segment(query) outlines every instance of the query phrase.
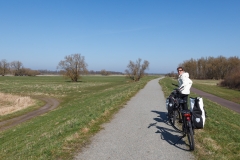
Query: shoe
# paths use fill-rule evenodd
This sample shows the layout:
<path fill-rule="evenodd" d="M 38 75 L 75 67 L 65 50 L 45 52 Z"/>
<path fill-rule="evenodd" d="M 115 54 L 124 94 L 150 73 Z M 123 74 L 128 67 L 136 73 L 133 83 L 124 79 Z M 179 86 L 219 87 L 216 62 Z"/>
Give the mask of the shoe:
<path fill-rule="evenodd" d="M 179 119 L 179 123 L 183 123 L 182 119 Z"/>

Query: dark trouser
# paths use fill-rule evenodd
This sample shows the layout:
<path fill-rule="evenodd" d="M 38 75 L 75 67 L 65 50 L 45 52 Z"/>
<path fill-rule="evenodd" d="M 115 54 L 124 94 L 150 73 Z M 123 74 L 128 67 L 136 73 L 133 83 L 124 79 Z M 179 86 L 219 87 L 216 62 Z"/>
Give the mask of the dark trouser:
<path fill-rule="evenodd" d="M 182 107 L 183 107 L 183 110 L 188 110 L 188 94 L 180 94 L 180 98 L 181 98 L 185 101 L 187 102 L 185 103 L 184 103 Z"/>

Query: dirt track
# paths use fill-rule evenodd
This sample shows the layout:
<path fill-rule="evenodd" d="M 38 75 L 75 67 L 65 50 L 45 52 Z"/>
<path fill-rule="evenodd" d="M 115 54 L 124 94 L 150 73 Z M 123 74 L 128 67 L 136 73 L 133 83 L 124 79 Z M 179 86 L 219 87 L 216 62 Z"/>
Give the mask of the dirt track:
<path fill-rule="evenodd" d="M 0 131 L 2 131 L 9 128 L 17 125 L 28 120 L 38 116 L 51 110 L 55 108 L 59 105 L 59 101 L 56 99 L 49 97 L 45 97 L 43 98 L 38 98 L 41 100 L 45 101 L 46 103 L 44 106 L 34 111 L 30 112 L 26 114 L 15 118 L 0 122 Z"/>

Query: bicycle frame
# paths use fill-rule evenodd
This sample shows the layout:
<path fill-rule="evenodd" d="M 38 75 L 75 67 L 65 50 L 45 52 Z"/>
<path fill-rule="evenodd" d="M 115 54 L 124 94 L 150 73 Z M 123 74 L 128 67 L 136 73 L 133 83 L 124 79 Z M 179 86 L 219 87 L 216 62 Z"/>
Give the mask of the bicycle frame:
<path fill-rule="evenodd" d="M 194 130 L 192 126 L 192 120 L 191 115 L 192 117 L 190 110 L 183 110 L 182 107 L 183 104 L 187 102 L 180 98 L 179 93 L 177 89 L 173 89 L 175 90 L 170 94 L 173 95 L 175 99 L 176 97 L 177 102 L 178 103 L 176 103 L 178 107 L 177 110 L 173 110 L 169 112 L 168 113 L 169 122 L 170 122 L 174 129 L 182 133 L 183 133 L 183 137 L 182 135 L 180 138 L 174 145 L 180 140 L 186 136 L 188 137 L 189 147 L 190 145 L 190 150 L 194 150 L 194 138 L 193 136 Z M 181 117 L 183 121 L 182 126 L 182 130 L 179 129 L 175 126 L 176 112 L 181 113 L 179 116 L 181 115 Z"/>

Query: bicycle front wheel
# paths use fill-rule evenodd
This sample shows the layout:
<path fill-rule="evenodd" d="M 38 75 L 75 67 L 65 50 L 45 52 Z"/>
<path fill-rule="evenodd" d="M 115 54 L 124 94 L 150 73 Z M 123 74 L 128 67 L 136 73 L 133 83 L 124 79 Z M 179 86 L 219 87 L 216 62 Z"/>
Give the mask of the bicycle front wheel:
<path fill-rule="evenodd" d="M 175 125 L 176 117 L 176 111 L 175 110 L 171 110 L 169 111 L 168 112 L 168 119 L 171 124 L 171 125 Z"/>
<path fill-rule="evenodd" d="M 187 135 L 190 148 L 190 150 L 192 150 L 193 152 L 195 144 L 194 142 L 193 129 L 190 121 L 188 121 L 187 124 L 188 124 Z"/>
<path fill-rule="evenodd" d="M 170 110 L 172 111 L 168 111 L 168 120 L 174 129 L 179 132 L 182 132 L 182 125 L 183 124 L 179 123 L 180 116 L 180 112 L 177 110 Z"/>

